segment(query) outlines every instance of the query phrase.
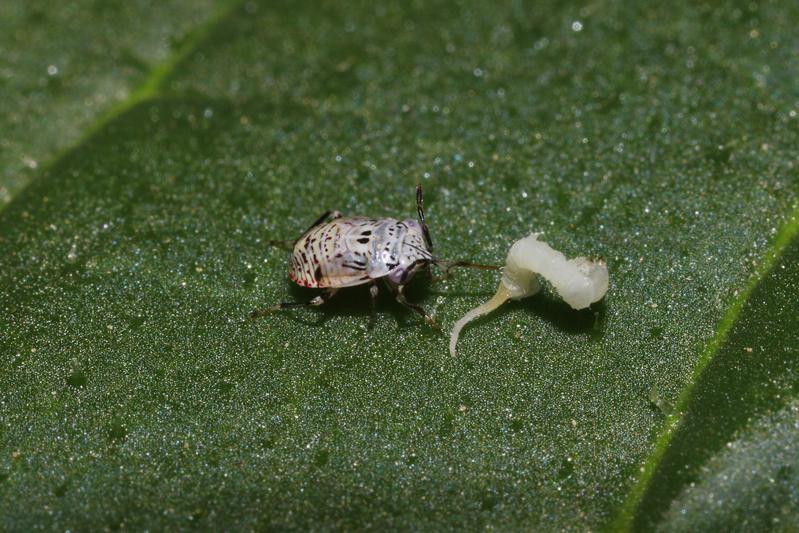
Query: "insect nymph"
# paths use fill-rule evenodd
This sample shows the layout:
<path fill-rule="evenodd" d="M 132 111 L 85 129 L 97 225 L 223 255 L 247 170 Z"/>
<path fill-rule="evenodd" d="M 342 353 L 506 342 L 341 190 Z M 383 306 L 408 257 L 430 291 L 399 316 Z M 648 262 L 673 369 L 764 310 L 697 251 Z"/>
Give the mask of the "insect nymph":
<path fill-rule="evenodd" d="M 372 316 L 378 292 L 377 281 L 382 279 L 392 292 L 398 302 L 419 315 L 432 327 L 437 327 L 433 318 L 427 314 L 421 306 L 408 301 L 404 293 L 405 286 L 420 271 L 429 269 L 430 265 L 440 266 L 447 273 L 453 267 L 465 266 L 483 269 L 496 269 L 497 267 L 460 261 L 452 262 L 437 259 L 432 255 L 433 243 L 424 217 L 421 186 L 416 186 L 417 219 L 400 220 L 389 218 L 346 217 L 337 211 L 327 211 L 293 243 L 293 251 L 290 259 L 289 278 L 299 286 L 324 289 L 321 294 L 306 302 L 281 303 L 265 309 L 252 312 L 254 317 L 285 309 L 323 305 L 341 288 L 368 284 L 370 289 Z"/>

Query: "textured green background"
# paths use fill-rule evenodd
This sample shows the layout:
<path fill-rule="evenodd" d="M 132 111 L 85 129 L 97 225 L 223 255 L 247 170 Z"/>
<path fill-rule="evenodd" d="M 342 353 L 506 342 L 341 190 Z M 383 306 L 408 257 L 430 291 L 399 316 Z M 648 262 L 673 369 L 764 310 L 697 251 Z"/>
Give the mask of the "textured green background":
<path fill-rule="evenodd" d="M 3 4 L 0 37 L 0 184 L 7 204 L 0 213 L 0 527 L 11 530 L 224 527 L 598 530 L 788 530 L 799 518 L 799 271 L 797 158 L 799 154 L 799 7 L 788 2 L 734 2 L 454 3 L 420 2 L 391 5 L 278 2 L 130 4 L 87 2 L 32 10 L 20 1 Z M 467 327 L 455 361 L 447 354 L 447 341 L 383 296 L 375 329 L 368 330 L 368 294 L 353 288 L 323 309 L 248 320 L 251 309 L 311 294 L 288 285 L 285 252 L 266 246 L 268 239 L 294 237 L 327 208 L 368 215 L 413 216 L 413 185 L 425 186 L 428 221 L 440 256 L 501 263 L 511 242 L 535 230 L 568 255 L 601 253 L 608 260 L 612 286 L 605 301 L 585 312 L 573 312 L 547 291 Z M 444 284 L 414 283 L 410 296 L 433 312 L 445 328 L 495 290 L 496 273 L 462 272 Z"/>

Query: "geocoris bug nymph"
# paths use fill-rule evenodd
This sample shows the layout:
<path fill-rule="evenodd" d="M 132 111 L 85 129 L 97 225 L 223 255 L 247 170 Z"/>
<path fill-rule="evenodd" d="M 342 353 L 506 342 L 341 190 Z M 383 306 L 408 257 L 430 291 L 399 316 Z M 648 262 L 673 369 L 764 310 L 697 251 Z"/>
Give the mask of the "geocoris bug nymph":
<path fill-rule="evenodd" d="M 424 216 L 421 185 L 416 186 L 416 203 L 418 220 L 408 219 L 402 221 L 390 218 L 345 217 L 338 211 L 325 211 L 293 244 L 293 251 L 290 259 L 289 278 L 299 286 L 324 289 L 321 294 L 306 302 L 281 303 L 252 313 L 253 317 L 262 316 L 280 310 L 323 305 L 341 288 L 369 284 L 373 320 L 378 292 L 377 280 L 383 280 L 399 303 L 422 317 L 427 324 L 437 329 L 435 321 L 421 306 L 408 301 L 404 293 L 405 286 L 417 273 L 435 265 L 443 270 L 445 277 L 452 267 L 466 267 L 494 270 L 500 267 L 461 261 L 445 261 L 434 257 L 432 240 Z"/>

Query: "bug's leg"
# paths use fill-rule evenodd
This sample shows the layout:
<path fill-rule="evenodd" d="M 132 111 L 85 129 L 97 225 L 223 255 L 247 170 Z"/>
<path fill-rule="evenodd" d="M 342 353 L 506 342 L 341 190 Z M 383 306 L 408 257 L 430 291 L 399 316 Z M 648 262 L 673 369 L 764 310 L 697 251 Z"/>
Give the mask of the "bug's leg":
<path fill-rule="evenodd" d="M 316 227 L 320 225 L 328 220 L 334 220 L 341 217 L 342 215 L 340 211 L 334 211 L 330 210 L 323 213 L 309 228 L 305 230 L 302 235 L 306 234 Z"/>
<path fill-rule="evenodd" d="M 294 244 L 297 241 L 291 240 L 271 240 L 267 242 L 271 246 L 282 248 L 288 251 L 292 251 Z"/>
<path fill-rule="evenodd" d="M 369 287 L 370 297 L 370 314 L 369 329 L 372 329 L 376 323 L 376 306 L 379 289 L 376 283 L 372 282 Z"/>
<path fill-rule="evenodd" d="M 316 227 L 329 220 L 334 220 L 342 217 L 342 213 L 339 211 L 329 211 L 331 210 L 325 212 L 307 229 L 297 239 L 289 240 L 272 240 L 268 241 L 269 245 L 282 248 L 288 251 L 292 251 L 297 241 L 307 234 Z"/>
<path fill-rule="evenodd" d="M 437 331 L 441 331 L 441 329 L 432 317 L 426 313 L 424 309 L 420 305 L 409 302 L 404 294 L 404 285 L 391 285 L 395 298 L 399 303 L 415 313 L 421 316 L 426 323 L 432 328 Z"/>
<path fill-rule="evenodd" d="M 312 307 L 321 305 L 329 301 L 338 289 L 326 289 L 323 293 L 306 302 L 294 302 L 280 303 L 267 308 L 254 310 L 251 315 L 252 318 L 258 318 L 282 310 L 284 310 L 305 307 Z"/>

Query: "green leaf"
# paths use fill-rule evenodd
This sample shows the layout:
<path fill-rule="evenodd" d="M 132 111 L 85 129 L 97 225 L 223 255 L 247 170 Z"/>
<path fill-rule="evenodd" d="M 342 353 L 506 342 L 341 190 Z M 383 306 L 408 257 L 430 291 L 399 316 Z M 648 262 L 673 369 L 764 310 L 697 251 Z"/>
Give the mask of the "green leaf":
<path fill-rule="evenodd" d="M 151 3 L 82 0 L 77 2 L 47 4 L 17 1 L 4 2 L 0 10 L 0 129 L 0 210 L 44 167 L 94 129 L 140 98 L 148 96 L 159 74 L 190 42 L 192 30 L 212 16 L 215 2 L 211 0 L 194 1 L 190 3 L 171 1 Z"/>
<path fill-rule="evenodd" d="M 46 162 L 0 215 L 0 524 L 3 529 L 176 529 L 345 529 L 708 530 L 788 528 L 796 519 L 797 327 L 797 155 L 796 6 L 784 4 L 551 4 L 425 3 L 392 5 L 249 2 L 184 22 L 189 38 L 130 83 L 139 88 L 92 124 L 82 120 L 64 153 L 28 125 L 15 153 L 36 150 Z M 415 183 L 424 185 L 426 213 L 439 256 L 501 264 L 512 242 L 536 230 L 566 255 L 602 254 L 610 264 L 611 288 L 604 302 L 585 312 L 572 311 L 549 291 L 471 324 L 461 336 L 458 360 L 448 357 L 447 341 L 383 294 L 371 331 L 367 290 L 345 290 L 325 307 L 250 320 L 250 311 L 281 301 L 305 300 L 315 293 L 292 287 L 286 277 L 287 252 L 268 246 L 270 239 L 293 239 L 326 209 L 376 216 L 413 217 Z M 495 291 L 496 272 L 460 272 L 444 284 L 414 280 L 408 295 L 434 313 L 445 329 Z M 46 97 L 37 111 L 69 122 L 69 109 Z M 54 37 L 68 55 L 77 46 Z"/>
<path fill-rule="evenodd" d="M 796 288 L 799 284 L 799 270 L 793 267 L 799 257 L 799 220 L 794 220 L 787 228 L 784 241 L 777 242 L 788 247 L 779 258 L 767 257 L 768 275 L 733 308 L 735 322 L 721 343 L 713 343 L 695 372 L 693 384 L 685 389 L 676 412 L 667 425 L 676 429 L 661 435 L 656 452 L 648 463 L 642 489 L 631 492 L 630 505 L 621 516 L 639 529 L 650 530 L 656 527 L 672 531 L 720 530 L 728 531 L 777 530 L 790 528 L 799 521 L 798 465 L 799 461 L 799 360 L 796 356 L 799 345 L 799 303 L 796 298 Z M 793 240 L 789 245 L 786 241 L 789 233 Z"/>

